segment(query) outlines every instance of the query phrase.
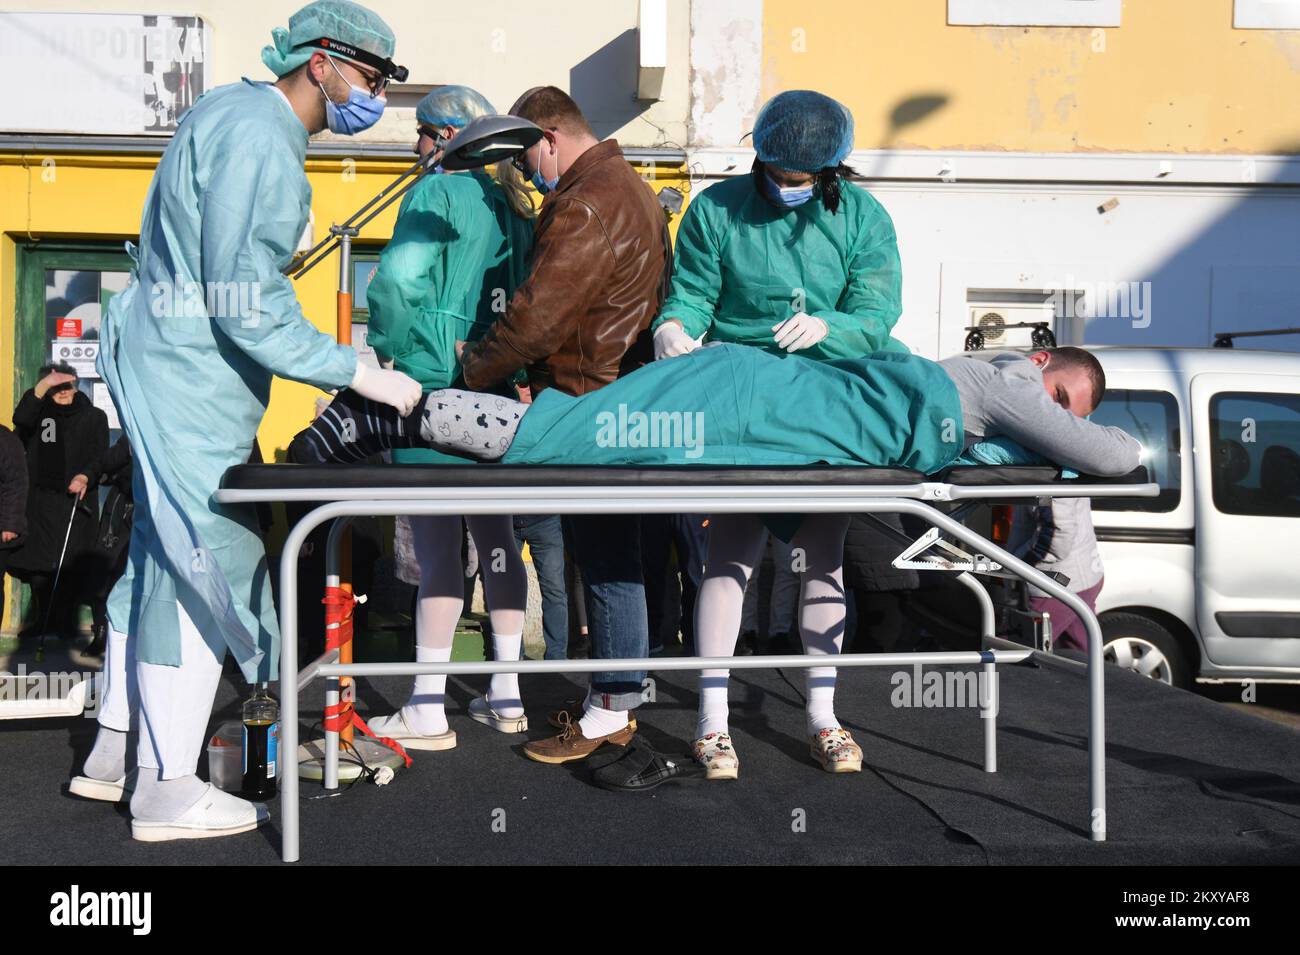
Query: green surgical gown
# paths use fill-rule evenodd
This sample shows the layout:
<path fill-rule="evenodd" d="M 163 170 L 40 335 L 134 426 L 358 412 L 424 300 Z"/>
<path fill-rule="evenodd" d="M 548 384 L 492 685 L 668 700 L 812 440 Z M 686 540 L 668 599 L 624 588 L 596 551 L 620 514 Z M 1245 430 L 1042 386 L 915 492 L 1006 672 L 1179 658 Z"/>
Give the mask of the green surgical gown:
<path fill-rule="evenodd" d="M 833 216 L 817 197 L 793 209 L 781 210 L 762 197 L 748 174 L 720 182 L 703 191 L 688 207 L 677 234 L 675 270 L 670 293 L 653 326 L 676 317 L 693 338 L 757 346 L 778 353 L 772 326 L 801 311 L 826 321 L 829 333 L 821 342 L 797 354 L 815 359 L 854 358 L 882 351 L 905 351 L 906 347 L 889 336 L 901 312 L 901 269 L 893 223 L 884 208 L 865 190 L 849 182 L 841 182 L 841 206 Z"/>
<path fill-rule="evenodd" d="M 382 360 L 393 360 L 395 368 L 418 380 L 425 391 L 452 386 L 460 377 L 455 341 L 476 342 L 504 311 L 516 288 L 525 280 L 534 223 L 513 214 L 500 187 L 482 171 L 465 174 L 424 175 L 403 199 L 391 239 L 368 286 L 368 341 Z M 454 463 L 457 459 L 426 449 L 393 451 L 393 461 L 400 463 Z"/>
<path fill-rule="evenodd" d="M 458 340 L 476 342 L 503 312 L 515 289 L 525 278 L 533 224 L 512 213 L 501 189 L 488 175 L 478 172 L 462 174 L 425 175 L 403 199 L 393 233 L 367 290 L 369 314 L 368 342 L 382 359 L 393 359 L 395 368 L 418 380 L 426 391 L 450 386 L 460 375 L 453 344 Z"/>

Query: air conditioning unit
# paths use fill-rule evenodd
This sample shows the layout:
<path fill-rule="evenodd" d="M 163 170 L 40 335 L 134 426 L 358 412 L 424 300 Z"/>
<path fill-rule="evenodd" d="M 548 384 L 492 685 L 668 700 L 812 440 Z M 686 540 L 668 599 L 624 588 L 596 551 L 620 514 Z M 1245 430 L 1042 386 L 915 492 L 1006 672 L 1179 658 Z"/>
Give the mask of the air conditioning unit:
<path fill-rule="evenodd" d="M 983 348 L 1040 348 L 1053 347 L 1057 344 L 1055 310 L 1051 301 L 1037 302 L 987 302 L 969 303 L 965 345 L 966 350 L 979 350 Z"/>

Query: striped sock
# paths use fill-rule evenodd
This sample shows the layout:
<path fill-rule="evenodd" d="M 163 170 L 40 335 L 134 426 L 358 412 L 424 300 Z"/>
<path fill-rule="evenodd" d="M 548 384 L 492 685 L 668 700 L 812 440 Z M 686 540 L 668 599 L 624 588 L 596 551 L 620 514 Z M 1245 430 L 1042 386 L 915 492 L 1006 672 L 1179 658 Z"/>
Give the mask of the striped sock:
<path fill-rule="evenodd" d="M 288 461 L 302 464 L 355 463 L 386 450 L 410 448 L 423 445 L 418 436 L 423 401 L 408 418 L 403 418 L 394 407 L 365 398 L 350 388 L 340 390 L 330 404 L 309 427 L 295 437 L 289 446 Z"/>

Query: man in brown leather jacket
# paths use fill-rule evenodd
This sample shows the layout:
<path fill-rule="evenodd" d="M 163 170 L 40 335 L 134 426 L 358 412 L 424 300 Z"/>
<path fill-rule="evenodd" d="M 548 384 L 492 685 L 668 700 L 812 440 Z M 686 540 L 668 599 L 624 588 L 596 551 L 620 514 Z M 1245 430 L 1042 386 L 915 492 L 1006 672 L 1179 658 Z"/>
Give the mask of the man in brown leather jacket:
<path fill-rule="evenodd" d="M 545 137 L 514 161 L 545 196 L 537 222 L 529 277 L 516 291 L 505 313 L 478 343 L 464 349 L 460 359 L 466 387 L 481 390 L 526 368 L 533 394 L 551 386 L 571 395 L 582 395 L 606 385 L 653 357 L 648 329 L 664 299 L 671 272 L 671 250 L 663 214 L 651 189 L 633 171 L 615 140 L 598 141 L 574 101 L 557 87 L 537 87 L 523 94 L 510 112 L 542 127 Z M 586 591 L 593 657 L 611 659 L 648 656 L 646 608 L 640 557 L 639 518 L 633 514 L 564 517 L 565 538 L 581 571 Z M 539 762 L 558 763 L 584 758 L 605 742 L 627 743 L 636 730 L 628 712 L 641 703 L 644 673 L 595 672 L 582 714 L 562 710 L 551 719 L 561 735 L 527 744 L 525 754 Z"/>

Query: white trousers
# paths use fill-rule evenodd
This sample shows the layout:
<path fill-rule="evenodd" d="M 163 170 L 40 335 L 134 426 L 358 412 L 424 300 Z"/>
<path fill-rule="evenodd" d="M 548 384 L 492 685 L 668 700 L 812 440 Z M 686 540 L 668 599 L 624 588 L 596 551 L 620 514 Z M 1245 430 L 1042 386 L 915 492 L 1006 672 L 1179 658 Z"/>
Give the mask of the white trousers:
<path fill-rule="evenodd" d="M 141 767 L 158 770 L 160 779 L 173 779 L 194 774 L 204 745 L 226 649 L 218 636 L 215 651 L 178 603 L 182 664 L 176 667 L 138 662 L 135 657 L 133 638 L 110 627 L 104 670 L 105 684 L 99 719 L 101 726 L 127 732 L 137 721 L 140 729 L 136 762 Z"/>

